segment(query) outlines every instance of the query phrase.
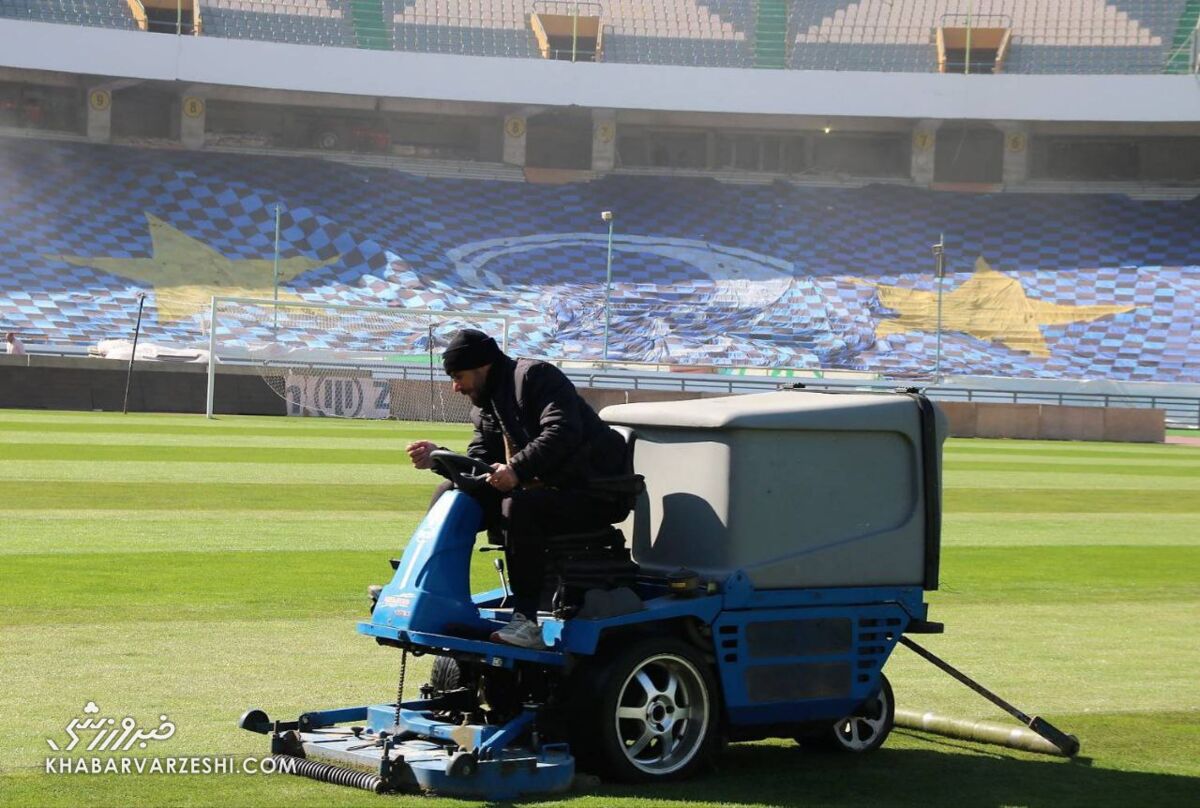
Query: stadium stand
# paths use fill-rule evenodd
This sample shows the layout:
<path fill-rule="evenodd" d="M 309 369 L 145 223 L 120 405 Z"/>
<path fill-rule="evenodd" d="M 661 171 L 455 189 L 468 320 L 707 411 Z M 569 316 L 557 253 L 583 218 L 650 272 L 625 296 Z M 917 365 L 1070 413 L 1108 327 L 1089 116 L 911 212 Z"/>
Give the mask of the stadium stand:
<path fill-rule="evenodd" d="M 1200 350 L 1193 321 L 1200 298 L 1200 201 L 1136 201 L 1116 194 L 956 194 L 905 187 L 813 188 L 784 183 L 733 186 L 706 179 L 611 175 L 593 182 L 551 186 L 489 180 L 435 178 L 310 158 L 190 152 L 14 138 L 0 140 L 0 300 L 4 328 L 21 332 L 27 341 L 89 344 L 130 333 L 137 290 L 149 292 L 144 334 L 158 344 L 202 345 L 205 310 L 212 293 L 270 297 L 275 205 L 281 205 L 281 257 L 291 267 L 281 293 L 289 300 L 503 313 L 514 316 L 513 350 L 520 354 L 589 359 L 601 354 L 607 236 L 597 212 L 615 210 L 611 356 L 651 362 L 863 369 L 901 375 L 928 373 L 934 354 L 934 290 L 929 245 L 945 232 L 949 262 L 945 286 L 944 371 L 960 374 L 1200 383 Z M 327 334 L 311 333 L 304 345 L 326 347 Z"/>
<path fill-rule="evenodd" d="M 690 0 L 654 0 L 649 3 L 617 0 L 603 4 L 602 20 L 605 25 L 603 55 L 604 61 L 730 67 L 750 67 L 755 64 L 754 35 L 755 3 L 734 1 L 701 3 Z"/>
<path fill-rule="evenodd" d="M 463 0 L 383 0 L 384 17 L 394 22 L 394 47 L 398 50 L 510 57 L 538 57 L 538 48 L 528 21 L 528 9 L 533 3 L 496 0 L 489 2 L 467 2 Z"/>
<path fill-rule="evenodd" d="M 603 57 L 605 61 L 716 66 L 752 66 L 754 58 L 746 31 L 753 26 L 753 3 L 725 2 L 699 3 L 694 0 L 654 0 L 651 4 L 629 0 L 581 4 L 580 14 L 597 14 L 603 26 Z M 547 3 L 507 0 L 384 0 L 385 10 L 393 10 L 396 49 L 516 57 L 538 57 L 540 53 L 528 20 L 534 11 L 565 11 Z M 566 12 L 572 11 L 574 6 L 565 2 Z"/>
<path fill-rule="evenodd" d="M 95 27 L 137 30 L 137 25 L 125 0 L 0 0 L 0 17 L 12 18 L 43 22 L 65 23 Z"/>
<path fill-rule="evenodd" d="M 533 12 L 596 14 L 601 28 L 600 59 L 611 62 L 705 66 L 918 72 L 938 71 L 935 30 L 943 26 L 1003 27 L 1011 32 L 1011 45 L 1002 70 L 1012 73 L 1153 73 L 1190 71 L 1191 42 L 1200 13 L 1200 0 L 916 0 L 900 3 L 883 0 L 653 0 L 602 0 L 572 4 L 545 0 L 196 0 L 206 36 L 319 45 L 522 58 L 544 58 L 529 21 Z M 0 16 L 103 27 L 137 28 L 125 0 L 0 0 Z"/>
<path fill-rule="evenodd" d="M 1004 72 L 1025 73 L 1161 73 L 1177 50 L 1176 35 L 1190 3 L 1181 0 L 933 0 L 898 3 L 882 0 L 791 2 L 792 49 L 789 66 L 800 69 L 869 70 L 920 72 L 937 71 L 934 32 L 940 26 L 998 26 L 1011 30 L 1013 43 Z"/>
<path fill-rule="evenodd" d="M 204 34 L 208 36 L 341 47 L 357 47 L 360 43 L 352 21 L 346 11 L 347 3 L 340 0 L 289 0 L 285 2 L 263 2 L 259 0 L 198 0 Z"/>

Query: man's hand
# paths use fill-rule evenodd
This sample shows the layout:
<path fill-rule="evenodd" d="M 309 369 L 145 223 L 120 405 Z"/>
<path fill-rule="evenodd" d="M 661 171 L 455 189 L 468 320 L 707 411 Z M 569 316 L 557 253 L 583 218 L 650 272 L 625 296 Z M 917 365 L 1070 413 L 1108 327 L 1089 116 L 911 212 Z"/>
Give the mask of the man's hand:
<path fill-rule="evenodd" d="M 431 468 L 432 464 L 430 457 L 431 452 L 439 448 L 435 443 L 428 441 L 417 441 L 410 444 L 405 448 L 415 468 L 424 470 Z"/>
<path fill-rule="evenodd" d="M 506 493 L 511 491 L 518 485 L 519 481 L 515 473 L 512 468 L 504 464 L 496 463 L 491 465 L 494 470 L 492 474 L 488 476 L 487 482 L 502 493 Z"/>

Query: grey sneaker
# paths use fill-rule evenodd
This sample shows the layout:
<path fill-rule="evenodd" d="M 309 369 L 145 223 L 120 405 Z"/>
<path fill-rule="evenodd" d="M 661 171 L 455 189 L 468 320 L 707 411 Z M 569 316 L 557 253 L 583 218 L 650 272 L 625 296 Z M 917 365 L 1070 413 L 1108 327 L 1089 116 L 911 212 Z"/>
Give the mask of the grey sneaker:
<path fill-rule="evenodd" d="M 543 650 L 547 648 L 543 639 L 541 626 L 524 615 L 515 611 L 507 626 L 491 634 L 491 641 L 535 650 Z"/>

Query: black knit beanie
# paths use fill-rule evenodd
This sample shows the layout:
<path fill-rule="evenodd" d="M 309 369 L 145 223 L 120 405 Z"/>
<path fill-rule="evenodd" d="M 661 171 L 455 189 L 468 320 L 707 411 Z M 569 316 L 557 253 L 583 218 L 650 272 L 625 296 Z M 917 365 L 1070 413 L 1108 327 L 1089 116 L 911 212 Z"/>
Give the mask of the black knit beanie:
<path fill-rule="evenodd" d="M 477 368 L 494 362 L 504 355 L 493 338 L 476 329 L 462 329 L 455 333 L 443 355 L 443 363 L 446 374 Z"/>

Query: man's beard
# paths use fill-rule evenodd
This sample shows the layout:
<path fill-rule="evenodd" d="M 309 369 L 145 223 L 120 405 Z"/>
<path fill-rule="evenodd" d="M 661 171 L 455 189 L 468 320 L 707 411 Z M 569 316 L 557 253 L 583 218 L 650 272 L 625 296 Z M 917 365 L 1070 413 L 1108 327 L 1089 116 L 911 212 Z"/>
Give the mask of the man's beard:
<path fill-rule="evenodd" d="M 485 406 L 487 402 L 486 396 L 481 392 L 473 392 L 467 395 L 474 406 L 481 407 L 481 408 Z"/>

